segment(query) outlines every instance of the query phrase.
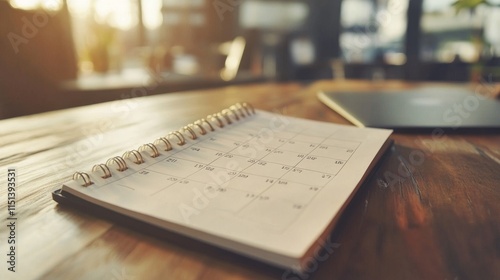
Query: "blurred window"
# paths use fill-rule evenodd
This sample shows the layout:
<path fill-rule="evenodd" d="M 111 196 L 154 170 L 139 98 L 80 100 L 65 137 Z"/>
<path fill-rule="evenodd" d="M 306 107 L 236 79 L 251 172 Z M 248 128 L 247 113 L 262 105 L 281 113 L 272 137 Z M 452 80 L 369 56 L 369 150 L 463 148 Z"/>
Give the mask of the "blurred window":
<path fill-rule="evenodd" d="M 162 68 L 165 61 L 167 52 L 176 53 L 193 61 L 193 55 L 198 49 L 204 47 L 200 42 L 202 31 L 207 29 L 205 14 L 208 1 L 204 0 L 10 0 L 10 4 L 15 8 L 28 10 L 41 8 L 46 10 L 57 11 L 61 9 L 65 1 L 71 18 L 75 47 L 78 57 L 79 68 L 80 74 L 88 74 L 96 72 L 107 72 L 133 68 Z M 190 67 L 190 74 L 199 69 L 196 65 Z M 185 53 L 191 51 L 191 55 Z"/>
<path fill-rule="evenodd" d="M 347 63 L 372 63 L 381 60 L 388 64 L 399 65 L 404 64 L 406 60 L 404 44 L 407 21 L 408 0 L 345 0 L 342 2 L 341 19 L 341 23 L 342 29 L 340 37 L 340 45 L 343 59 Z"/>
<path fill-rule="evenodd" d="M 139 27 L 139 13 L 138 1 L 132 0 L 66 0 L 71 18 L 75 45 L 78 56 L 80 73 L 84 74 L 94 72 L 105 72 L 138 66 L 140 64 L 135 53 L 140 45 L 138 34 Z"/>
<path fill-rule="evenodd" d="M 424 0 L 423 7 L 423 12 L 421 20 L 421 28 L 422 32 L 420 54 L 422 60 L 428 62 L 439 62 L 446 63 L 457 61 L 472 63 L 477 62 L 481 56 L 489 56 L 493 54 L 499 55 L 500 34 L 497 29 L 500 25 L 500 8 L 481 5 L 472 10 L 468 9 L 464 9 L 457 12 L 453 4 L 457 0 Z M 496 0 L 488 2 L 499 4 L 500 1 Z"/>
<path fill-rule="evenodd" d="M 292 30 L 303 27 L 308 15 L 308 9 L 307 4 L 301 1 L 289 1 L 285 2 L 273 1 L 262 1 L 248 0 L 241 3 L 240 16 L 239 20 L 241 28 L 255 28 L 271 30 Z"/>

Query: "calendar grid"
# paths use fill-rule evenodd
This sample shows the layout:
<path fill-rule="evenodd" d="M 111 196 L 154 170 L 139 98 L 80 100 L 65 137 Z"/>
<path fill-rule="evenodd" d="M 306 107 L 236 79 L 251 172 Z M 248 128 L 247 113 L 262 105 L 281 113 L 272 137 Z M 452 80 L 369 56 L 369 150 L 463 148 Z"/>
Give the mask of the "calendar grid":
<path fill-rule="evenodd" d="M 134 176 L 154 176 L 150 184 L 162 184 L 158 188 L 150 186 L 149 197 L 168 196 L 169 190 L 183 187 L 200 188 L 209 192 L 217 192 L 217 203 L 213 203 L 215 208 L 224 211 L 224 196 L 230 191 L 233 195 L 226 199 L 235 199 L 240 202 L 237 206 L 231 205 L 229 211 L 238 216 L 255 220 L 262 219 L 254 215 L 256 205 L 265 205 L 279 202 L 287 207 L 295 209 L 295 217 L 320 193 L 321 189 L 332 181 L 336 175 L 355 152 L 360 143 L 356 141 L 348 141 L 334 138 L 338 131 L 334 130 L 325 135 L 317 135 L 308 131 L 308 127 L 300 126 L 281 134 L 280 130 L 272 131 L 273 135 L 266 140 L 264 133 L 259 133 L 262 123 L 242 122 L 237 125 L 220 130 L 214 135 L 202 137 L 196 140 L 187 142 L 181 149 L 176 149 L 164 159 L 146 166 Z M 115 183 L 130 188 L 136 184 L 128 175 Z M 331 168 L 325 165 L 325 171 L 311 164 L 318 160 L 334 164 Z M 279 230 L 284 230 L 295 218 L 286 218 Z M 214 178 L 217 171 L 224 179 L 218 182 Z M 251 185 L 238 183 L 246 180 L 255 182 Z M 233 160 L 236 164 L 230 168 L 227 167 Z M 319 176 L 322 181 L 311 179 Z M 249 149 L 253 150 L 252 155 L 248 155 Z M 271 168 L 277 172 L 270 173 Z M 339 165 L 337 169 L 332 167 Z M 291 194 L 287 191 L 296 192 Z"/>

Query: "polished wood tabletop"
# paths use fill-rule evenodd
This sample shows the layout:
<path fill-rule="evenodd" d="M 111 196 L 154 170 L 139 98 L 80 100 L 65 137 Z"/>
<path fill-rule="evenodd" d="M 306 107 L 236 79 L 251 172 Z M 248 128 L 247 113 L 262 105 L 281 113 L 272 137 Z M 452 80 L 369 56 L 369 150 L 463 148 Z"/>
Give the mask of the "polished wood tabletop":
<path fill-rule="evenodd" d="M 297 117 L 347 124 L 346 120 L 321 103 L 316 96 L 317 90 L 361 90 L 413 88 L 426 85 L 402 82 L 336 81 L 322 81 L 311 84 L 287 83 L 252 84 L 128 99 L 0 121 L 0 241 L 0 279 L 292 279 L 500 279 L 500 133 L 451 133 L 438 131 L 393 134 L 394 145 L 379 167 L 361 187 L 341 216 L 329 239 L 335 245 L 311 262 L 304 273 L 298 274 L 251 260 L 220 249 L 174 235 L 154 236 L 96 216 L 87 211 L 60 205 L 52 200 L 51 193 L 69 179 L 75 171 L 87 171 L 95 164 L 155 139 L 160 135 L 178 129 L 188 123 L 240 101 L 250 102 L 257 108 Z M 8 200 L 15 202 L 13 217 L 9 215 Z M 15 178 L 14 189 L 8 189 L 10 178 Z M 12 239 L 16 241 L 14 254 L 10 249 Z M 15 193 L 15 198 L 7 199 L 10 193 Z M 7 270 L 15 264 L 15 272 Z"/>

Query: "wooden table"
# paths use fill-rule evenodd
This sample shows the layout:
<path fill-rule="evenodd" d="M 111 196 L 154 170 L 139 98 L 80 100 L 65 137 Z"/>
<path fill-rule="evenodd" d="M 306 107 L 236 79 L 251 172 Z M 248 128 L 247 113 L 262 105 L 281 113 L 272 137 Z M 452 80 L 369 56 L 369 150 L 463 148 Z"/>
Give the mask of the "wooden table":
<path fill-rule="evenodd" d="M 249 85 L 119 100 L 107 103 L 0 121 L 0 218 L 1 254 L 0 279 L 274 279 L 500 279 L 500 134 L 394 134 L 395 146 L 378 171 L 361 187 L 329 238 L 338 245 L 326 260 L 319 261 L 303 275 L 297 275 L 198 243 L 180 242 L 176 237 L 156 238 L 74 209 L 59 205 L 49 195 L 76 171 L 89 169 L 92 165 L 152 139 L 162 132 L 167 132 L 238 101 L 248 101 L 260 109 L 275 110 L 287 115 L 340 123 L 348 123 L 317 100 L 315 94 L 318 89 L 344 89 L 407 88 L 421 85 L 398 82 L 373 83 L 357 81 L 334 82 L 324 81 L 307 86 L 293 83 Z M 15 168 L 17 182 L 16 195 L 16 273 L 8 272 L 8 246 L 6 237 L 11 233 L 7 222 L 7 174 L 9 168 Z"/>

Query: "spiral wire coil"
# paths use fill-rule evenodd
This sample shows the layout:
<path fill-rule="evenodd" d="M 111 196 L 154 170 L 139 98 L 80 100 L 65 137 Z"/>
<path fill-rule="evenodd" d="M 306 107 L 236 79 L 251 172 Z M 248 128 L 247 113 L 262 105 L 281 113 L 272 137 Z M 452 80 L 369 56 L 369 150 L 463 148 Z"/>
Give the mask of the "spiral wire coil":
<path fill-rule="evenodd" d="M 98 174 L 103 179 L 112 178 L 114 170 L 122 172 L 129 168 L 125 159 L 129 159 L 134 163 L 138 165 L 146 162 L 147 156 L 155 158 L 160 156 L 162 151 L 170 151 L 174 149 L 175 145 L 182 146 L 186 144 L 188 139 L 195 140 L 204 135 L 217 130 L 214 127 L 222 128 L 226 126 L 250 116 L 255 115 L 255 109 L 248 103 L 244 102 L 242 103 L 237 103 L 219 112 L 209 115 L 205 118 L 197 120 L 192 123 L 187 125 L 176 131 L 170 132 L 166 136 L 158 138 L 152 143 L 147 143 L 142 145 L 136 150 L 127 151 L 121 156 L 116 156 L 108 159 L 105 164 L 97 164 L 92 167 L 92 172 Z M 75 172 L 73 175 L 73 180 L 82 182 L 81 186 L 86 187 L 94 184 L 90 175 L 85 172 Z M 148 155 L 145 157 L 144 154 Z"/>

